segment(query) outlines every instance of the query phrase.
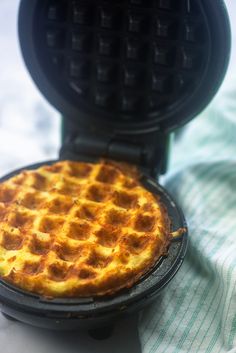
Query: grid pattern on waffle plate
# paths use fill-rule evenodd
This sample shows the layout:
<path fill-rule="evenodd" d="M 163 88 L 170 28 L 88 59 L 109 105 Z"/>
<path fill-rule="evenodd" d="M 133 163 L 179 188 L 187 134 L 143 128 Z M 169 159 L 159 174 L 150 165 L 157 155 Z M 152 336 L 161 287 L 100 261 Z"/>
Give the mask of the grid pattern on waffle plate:
<path fill-rule="evenodd" d="M 143 188 L 134 177 L 123 174 L 121 170 L 115 166 L 105 163 L 94 164 L 63 161 L 31 171 L 25 171 L 1 184 L 0 189 L 0 273 L 6 280 L 25 289 L 49 296 L 81 296 L 111 293 L 121 288 L 129 286 L 151 267 L 159 257 L 165 253 L 169 240 L 169 225 L 165 214 L 153 195 Z"/>
<path fill-rule="evenodd" d="M 52 79 L 53 85 L 72 101 L 75 106 L 85 110 L 92 106 L 96 116 L 117 119 L 128 118 L 143 119 L 156 117 L 161 110 L 181 102 L 186 95 L 195 90 L 198 86 L 205 72 L 209 53 L 209 35 L 207 27 L 201 12 L 200 2 L 196 0 L 130 0 L 113 2 L 92 0 L 86 1 L 62 1 L 47 0 L 41 14 L 37 13 L 37 29 L 35 39 L 39 57 L 44 70 Z"/>

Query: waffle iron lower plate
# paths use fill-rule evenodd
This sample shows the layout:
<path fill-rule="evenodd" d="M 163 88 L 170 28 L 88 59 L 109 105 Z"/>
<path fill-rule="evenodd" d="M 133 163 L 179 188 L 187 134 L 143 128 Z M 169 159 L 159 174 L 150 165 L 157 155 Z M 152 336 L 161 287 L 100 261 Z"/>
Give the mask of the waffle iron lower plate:
<path fill-rule="evenodd" d="M 53 329 L 91 329 L 112 323 L 118 319 L 141 309 L 153 300 L 163 289 L 176 274 L 182 263 L 186 252 L 187 244 L 187 230 L 185 220 L 181 211 L 165 189 L 147 175 L 142 174 L 142 183 L 148 190 L 160 196 L 162 202 L 166 207 L 172 223 L 172 230 L 185 227 L 186 231 L 182 236 L 172 241 L 169 248 L 167 256 L 161 258 L 152 269 L 139 280 L 134 286 L 129 289 L 123 290 L 111 297 L 91 298 L 72 298 L 46 299 L 37 295 L 21 290 L 3 281 L 0 281 L 0 299 L 2 312 L 20 321 L 36 326 Z M 1 178 L 0 181 L 2 182 L 25 169 L 36 169 L 42 165 L 55 163 L 57 161 L 50 161 L 28 166 L 15 171 Z"/>

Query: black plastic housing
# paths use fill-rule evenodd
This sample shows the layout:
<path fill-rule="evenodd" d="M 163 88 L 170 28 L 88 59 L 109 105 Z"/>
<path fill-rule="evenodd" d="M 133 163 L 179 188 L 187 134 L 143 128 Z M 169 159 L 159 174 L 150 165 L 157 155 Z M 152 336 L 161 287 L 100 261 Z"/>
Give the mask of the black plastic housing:
<path fill-rule="evenodd" d="M 19 12 L 19 36 L 23 57 L 33 79 L 42 93 L 54 107 L 62 113 L 64 122 L 63 141 L 60 158 L 91 159 L 105 157 L 134 163 L 143 173 L 143 183 L 152 192 L 159 195 L 171 218 L 173 230 L 187 226 L 181 211 L 166 191 L 152 177 L 165 172 L 170 132 L 193 118 L 203 110 L 217 91 L 224 77 L 228 65 L 230 50 L 230 31 L 228 17 L 223 0 L 86 0 L 21 0 Z M 168 256 L 160 260 L 151 271 L 129 290 L 123 291 L 111 298 L 62 299 L 49 301 L 16 288 L 0 280 L 0 299 L 4 313 L 24 322 L 38 326 L 57 329 L 92 328 L 106 326 L 117 319 L 141 309 L 158 295 L 176 273 L 183 261 L 187 244 L 187 227 L 186 232 L 170 244 Z M 6 179 L 20 171 L 15 171 L 2 179 Z M 35 168 L 40 165 L 34 165 L 27 168 Z"/>
<path fill-rule="evenodd" d="M 223 0 L 118 0 L 114 1 L 96 0 L 81 1 L 71 0 L 22 0 L 20 4 L 19 19 L 19 38 L 24 59 L 32 77 L 44 96 L 68 119 L 75 122 L 75 126 L 84 126 L 89 130 L 98 132 L 103 131 L 117 135 L 138 135 L 157 130 L 164 132 L 172 130 L 187 122 L 199 113 L 210 101 L 220 86 L 228 64 L 230 49 L 230 33 L 228 17 Z"/>
<path fill-rule="evenodd" d="M 99 152 L 101 156 L 130 162 L 129 146 L 140 149 L 140 158 L 132 161 L 145 169 L 150 175 L 156 177 L 166 172 L 168 160 L 170 132 L 190 120 L 204 109 L 217 91 L 224 77 L 229 60 L 230 48 L 230 32 L 228 16 L 222 0 L 132 0 L 118 0 L 110 2 L 105 0 L 21 0 L 19 14 L 19 35 L 22 52 L 25 62 L 34 81 L 43 94 L 63 115 L 64 125 L 64 134 L 63 147 L 60 154 L 62 158 L 71 154 L 71 144 L 77 146 L 86 135 L 93 158 Z M 107 144 L 105 150 L 97 149 L 97 142 L 92 145 L 94 137 Z M 117 142 L 122 153 L 108 149 Z M 80 155 L 84 147 L 75 148 Z"/>

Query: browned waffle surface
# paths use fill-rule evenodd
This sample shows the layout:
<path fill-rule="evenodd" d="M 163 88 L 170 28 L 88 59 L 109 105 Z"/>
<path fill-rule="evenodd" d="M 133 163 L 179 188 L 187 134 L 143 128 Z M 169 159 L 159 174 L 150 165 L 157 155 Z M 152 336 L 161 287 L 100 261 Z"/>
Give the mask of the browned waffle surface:
<path fill-rule="evenodd" d="M 22 289 L 48 297 L 78 297 L 112 295 L 121 289 L 131 287 L 145 273 L 152 267 L 160 256 L 166 253 L 170 238 L 170 223 L 166 212 L 157 198 L 139 183 L 138 175 L 133 168 L 107 161 L 92 163 L 62 161 L 49 165 L 45 165 L 35 170 L 26 170 L 0 184 L 0 274 L 1 278 Z"/>

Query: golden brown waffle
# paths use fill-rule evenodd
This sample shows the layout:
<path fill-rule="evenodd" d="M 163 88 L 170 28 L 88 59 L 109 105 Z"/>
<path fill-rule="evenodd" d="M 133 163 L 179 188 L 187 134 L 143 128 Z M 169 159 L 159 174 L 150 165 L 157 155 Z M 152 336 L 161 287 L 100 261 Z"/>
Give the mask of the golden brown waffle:
<path fill-rule="evenodd" d="M 72 297 L 110 295 L 121 289 L 130 287 L 145 273 L 152 267 L 160 256 L 166 253 L 170 238 L 170 224 L 166 213 L 157 198 L 143 187 L 138 180 L 138 175 L 135 169 L 121 164 L 103 161 L 94 164 L 68 161 L 61 161 L 51 165 L 45 165 L 35 170 L 24 171 L 0 184 L 0 274 L 1 278 L 23 289 L 48 297 Z"/>

